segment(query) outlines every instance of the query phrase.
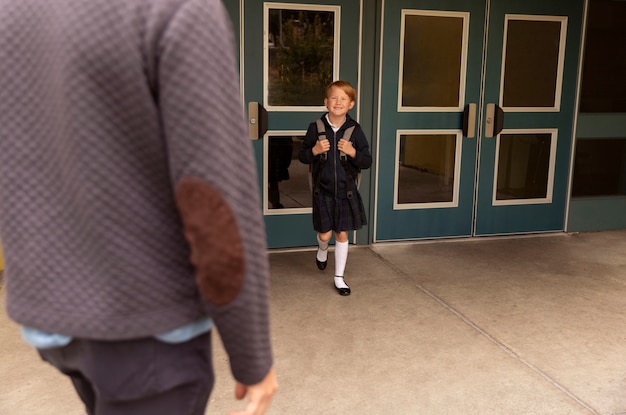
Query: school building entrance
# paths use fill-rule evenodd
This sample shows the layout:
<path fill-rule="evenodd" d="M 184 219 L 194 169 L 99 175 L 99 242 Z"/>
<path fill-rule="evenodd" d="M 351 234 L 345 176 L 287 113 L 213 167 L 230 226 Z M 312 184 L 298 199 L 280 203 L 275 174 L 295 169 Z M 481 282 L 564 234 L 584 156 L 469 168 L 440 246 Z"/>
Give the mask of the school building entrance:
<path fill-rule="evenodd" d="M 369 225 L 350 236 L 357 243 L 404 240 L 563 231 L 565 227 L 571 169 L 585 0 L 385 0 L 285 1 L 241 0 L 239 4 L 227 4 L 239 31 L 242 89 L 248 112 L 251 138 L 256 152 L 269 247 L 295 247 L 316 245 L 312 227 L 308 167 L 297 160 L 299 147 L 308 125 L 324 113 L 324 87 L 335 79 L 351 81 L 360 95 L 351 115 L 360 122 L 370 142 L 374 165 L 364 173 L 360 188 L 368 213 Z"/>

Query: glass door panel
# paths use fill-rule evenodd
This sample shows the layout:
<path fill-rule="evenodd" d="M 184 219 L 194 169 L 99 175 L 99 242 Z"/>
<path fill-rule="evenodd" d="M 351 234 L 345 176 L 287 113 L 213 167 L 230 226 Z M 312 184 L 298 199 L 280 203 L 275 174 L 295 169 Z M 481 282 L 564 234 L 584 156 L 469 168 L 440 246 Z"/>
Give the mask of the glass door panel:
<path fill-rule="evenodd" d="M 267 33 L 267 51 L 264 55 L 265 63 L 265 101 L 267 110 L 290 109 L 311 107 L 315 110 L 324 111 L 323 104 L 325 87 L 337 78 L 339 66 L 335 65 L 339 51 L 340 6 L 322 6 L 290 4 L 267 3 L 265 7 L 265 33 Z"/>
<path fill-rule="evenodd" d="M 266 177 L 264 181 L 267 185 L 266 197 L 264 201 L 264 210 L 289 209 L 310 209 L 312 200 L 309 190 L 308 175 L 309 167 L 299 162 L 298 156 L 304 136 L 284 135 L 274 135 L 266 137 L 268 154 L 265 158 L 267 162 Z"/>
<path fill-rule="evenodd" d="M 497 139 L 497 157 L 495 170 L 498 171 L 492 204 L 497 205 L 505 205 L 529 203 L 548 203 L 552 202 L 554 172 L 554 165 L 556 150 L 556 130 L 543 132 L 525 132 L 517 131 L 513 134 L 503 131 Z"/>
<path fill-rule="evenodd" d="M 462 135 L 454 131 L 448 134 L 433 134 L 427 131 L 409 131 L 407 132 L 399 132 L 397 168 L 396 177 L 397 188 L 394 209 L 405 209 L 443 207 L 451 207 L 458 206 L 459 174 Z"/>
<path fill-rule="evenodd" d="M 560 102 L 567 18 L 556 18 L 536 16 L 519 16 L 505 15 L 505 38 L 504 71 L 501 102 L 503 108 L 520 110 L 525 108 L 532 112 L 541 109 L 551 109 L 558 110 Z"/>
<path fill-rule="evenodd" d="M 447 13 L 410 10 L 403 10 L 403 14 L 401 38 L 404 39 L 401 58 L 402 68 L 400 79 L 401 90 L 400 97 L 400 110 L 409 111 L 428 108 L 448 108 L 459 109 L 463 101 L 462 88 L 466 58 L 463 42 L 467 34 L 467 13 Z"/>

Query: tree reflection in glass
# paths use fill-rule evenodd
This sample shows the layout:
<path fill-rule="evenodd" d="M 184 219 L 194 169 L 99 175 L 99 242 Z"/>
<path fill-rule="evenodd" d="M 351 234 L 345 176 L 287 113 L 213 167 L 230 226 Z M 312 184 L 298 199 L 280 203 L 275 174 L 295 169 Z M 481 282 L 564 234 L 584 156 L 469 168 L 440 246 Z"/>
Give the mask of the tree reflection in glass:
<path fill-rule="evenodd" d="M 269 57 L 268 102 L 270 106 L 319 106 L 323 105 L 325 87 L 332 82 L 333 72 L 335 13 L 329 11 L 307 10 L 269 9 L 269 42 L 268 49 Z"/>

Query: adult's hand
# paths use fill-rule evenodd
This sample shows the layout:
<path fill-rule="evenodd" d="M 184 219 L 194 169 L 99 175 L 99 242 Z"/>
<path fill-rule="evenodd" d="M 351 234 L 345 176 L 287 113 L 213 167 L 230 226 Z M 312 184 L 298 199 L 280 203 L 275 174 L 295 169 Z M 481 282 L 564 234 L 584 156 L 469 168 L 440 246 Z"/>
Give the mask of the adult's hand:
<path fill-rule="evenodd" d="M 262 381 L 254 385 L 247 386 L 237 382 L 235 389 L 235 393 L 236 399 L 241 400 L 248 395 L 248 402 L 244 410 L 230 412 L 230 415 L 261 415 L 265 414 L 270 405 L 273 396 L 277 390 L 278 386 L 274 368 L 272 367 Z"/>

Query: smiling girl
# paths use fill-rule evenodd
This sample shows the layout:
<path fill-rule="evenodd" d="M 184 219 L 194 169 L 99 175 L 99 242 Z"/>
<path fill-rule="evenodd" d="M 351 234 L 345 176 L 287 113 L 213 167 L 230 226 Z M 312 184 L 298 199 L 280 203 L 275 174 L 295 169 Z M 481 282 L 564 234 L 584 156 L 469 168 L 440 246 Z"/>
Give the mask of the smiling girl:
<path fill-rule="evenodd" d="M 356 90 L 349 82 L 338 80 L 327 86 L 324 104 L 328 110 L 320 119 L 309 125 L 299 156 L 301 162 L 312 165 L 313 186 L 312 190 L 313 226 L 317 233 L 318 248 L 316 254 L 316 265 L 321 271 L 326 268 L 328 261 L 328 246 L 333 233 L 335 233 L 335 270 L 334 285 L 338 293 L 343 296 L 350 295 L 351 291 L 343 278 L 348 256 L 348 232 L 358 229 L 367 223 L 364 206 L 357 187 L 357 178 L 360 171 L 371 166 L 372 160 L 367 140 L 360 126 L 347 112 L 354 107 L 356 99 Z"/>

